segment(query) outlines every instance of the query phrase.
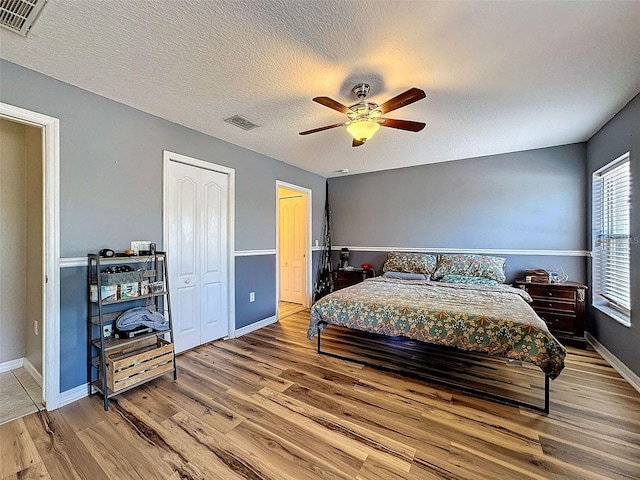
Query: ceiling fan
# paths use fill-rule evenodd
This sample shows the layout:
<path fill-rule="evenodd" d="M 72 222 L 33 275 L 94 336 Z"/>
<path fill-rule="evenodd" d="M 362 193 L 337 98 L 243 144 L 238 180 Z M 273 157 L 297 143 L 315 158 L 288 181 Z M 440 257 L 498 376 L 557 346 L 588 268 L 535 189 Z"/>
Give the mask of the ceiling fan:
<path fill-rule="evenodd" d="M 380 105 L 366 100 L 371 86 L 366 83 L 361 83 L 354 86 L 352 92 L 358 97 L 359 102 L 348 107 L 328 97 L 314 97 L 313 101 L 347 115 L 347 121 L 298 133 L 302 136 L 338 127 L 345 126 L 347 130 L 353 137 L 352 147 L 360 146 L 370 139 L 381 126 L 416 132 L 420 131 L 425 127 L 425 123 L 412 121 L 383 118 L 382 115 L 425 98 L 425 92 L 417 88 L 412 88 Z"/>

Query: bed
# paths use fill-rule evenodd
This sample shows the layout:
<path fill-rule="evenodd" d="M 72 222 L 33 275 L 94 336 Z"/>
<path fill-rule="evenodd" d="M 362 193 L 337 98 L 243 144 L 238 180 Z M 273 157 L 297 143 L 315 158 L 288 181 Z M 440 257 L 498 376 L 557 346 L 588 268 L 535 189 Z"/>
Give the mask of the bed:
<path fill-rule="evenodd" d="M 310 340 L 318 334 L 318 353 L 324 353 L 320 346 L 321 331 L 329 325 L 333 325 L 390 336 L 401 336 L 420 341 L 537 365 L 545 376 L 545 399 L 543 407 L 489 395 L 483 395 L 507 403 L 529 407 L 548 412 L 549 406 L 549 380 L 557 377 L 563 369 L 566 350 L 549 331 L 545 323 L 528 304 L 532 300 L 525 291 L 501 283 L 504 279 L 504 262 L 488 273 L 486 267 L 497 257 L 467 256 L 443 256 L 427 258 L 427 264 L 421 261 L 422 254 L 416 254 L 422 263 L 407 266 L 406 260 L 402 265 L 385 263 L 386 277 L 377 277 L 332 293 L 316 302 L 311 309 L 310 323 L 307 335 Z M 412 271 L 398 272 L 405 275 L 386 275 L 391 269 Z M 458 277 L 466 278 L 462 283 Z M 478 263 L 485 266 L 478 269 Z"/>

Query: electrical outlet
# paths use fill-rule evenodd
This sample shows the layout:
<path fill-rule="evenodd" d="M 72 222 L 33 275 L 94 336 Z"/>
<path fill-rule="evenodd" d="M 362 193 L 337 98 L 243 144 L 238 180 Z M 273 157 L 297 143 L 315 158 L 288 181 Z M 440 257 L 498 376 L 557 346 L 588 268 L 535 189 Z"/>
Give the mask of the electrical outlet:
<path fill-rule="evenodd" d="M 250 292 L 249 299 L 250 302 L 254 302 L 255 300 L 255 292 Z"/>
<path fill-rule="evenodd" d="M 113 333 L 113 327 L 110 323 L 109 325 L 103 325 L 103 335 L 106 339 L 106 337 L 111 337 Z"/>

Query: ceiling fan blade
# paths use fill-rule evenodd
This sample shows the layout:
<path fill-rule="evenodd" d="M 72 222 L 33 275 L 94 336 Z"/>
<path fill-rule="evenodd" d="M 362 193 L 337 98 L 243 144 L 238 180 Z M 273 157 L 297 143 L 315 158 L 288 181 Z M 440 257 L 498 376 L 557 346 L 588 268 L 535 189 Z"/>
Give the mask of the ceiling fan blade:
<path fill-rule="evenodd" d="M 352 147 L 357 147 L 362 145 L 366 142 L 359 140 L 358 140 L 354 138 L 352 143 Z"/>
<path fill-rule="evenodd" d="M 411 88 L 405 92 L 391 99 L 379 106 L 377 110 L 379 110 L 383 114 L 397 109 L 408 105 L 422 99 L 426 97 L 425 91 L 417 88 Z"/>
<path fill-rule="evenodd" d="M 353 112 L 349 108 L 342 104 L 328 97 L 316 97 L 312 100 L 320 104 L 338 111 L 345 114 Z"/>
<path fill-rule="evenodd" d="M 420 122 L 408 121 L 404 120 L 388 119 L 379 118 L 376 120 L 382 120 L 381 126 L 388 127 L 415 132 L 421 131 L 427 124 Z"/>
<path fill-rule="evenodd" d="M 299 133 L 299 135 L 306 135 L 334 128 L 339 127 L 345 125 L 344 123 L 337 123 L 339 124 L 335 124 L 322 127 L 302 132 Z"/>

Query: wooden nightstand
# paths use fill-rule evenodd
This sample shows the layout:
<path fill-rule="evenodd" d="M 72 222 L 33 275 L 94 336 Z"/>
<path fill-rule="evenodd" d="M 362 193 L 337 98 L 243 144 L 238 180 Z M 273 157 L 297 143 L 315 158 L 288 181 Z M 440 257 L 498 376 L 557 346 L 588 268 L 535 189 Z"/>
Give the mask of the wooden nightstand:
<path fill-rule="evenodd" d="M 559 339 L 577 343 L 582 347 L 586 347 L 586 341 L 584 337 L 584 326 L 586 286 L 575 282 L 567 282 L 559 284 L 549 283 L 528 283 L 523 280 L 516 280 L 517 285 L 529 293 L 533 300 L 532 307 L 536 312 L 547 324 L 551 332 Z"/>
<path fill-rule="evenodd" d="M 364 279 L 373 277 L 375 272 L 371 269 L 366 270 L 360 269 L 356 269 L 352 270 L 336 270 L 332 271 L 333 291 L 335 291 L 362 282 Z"/>

